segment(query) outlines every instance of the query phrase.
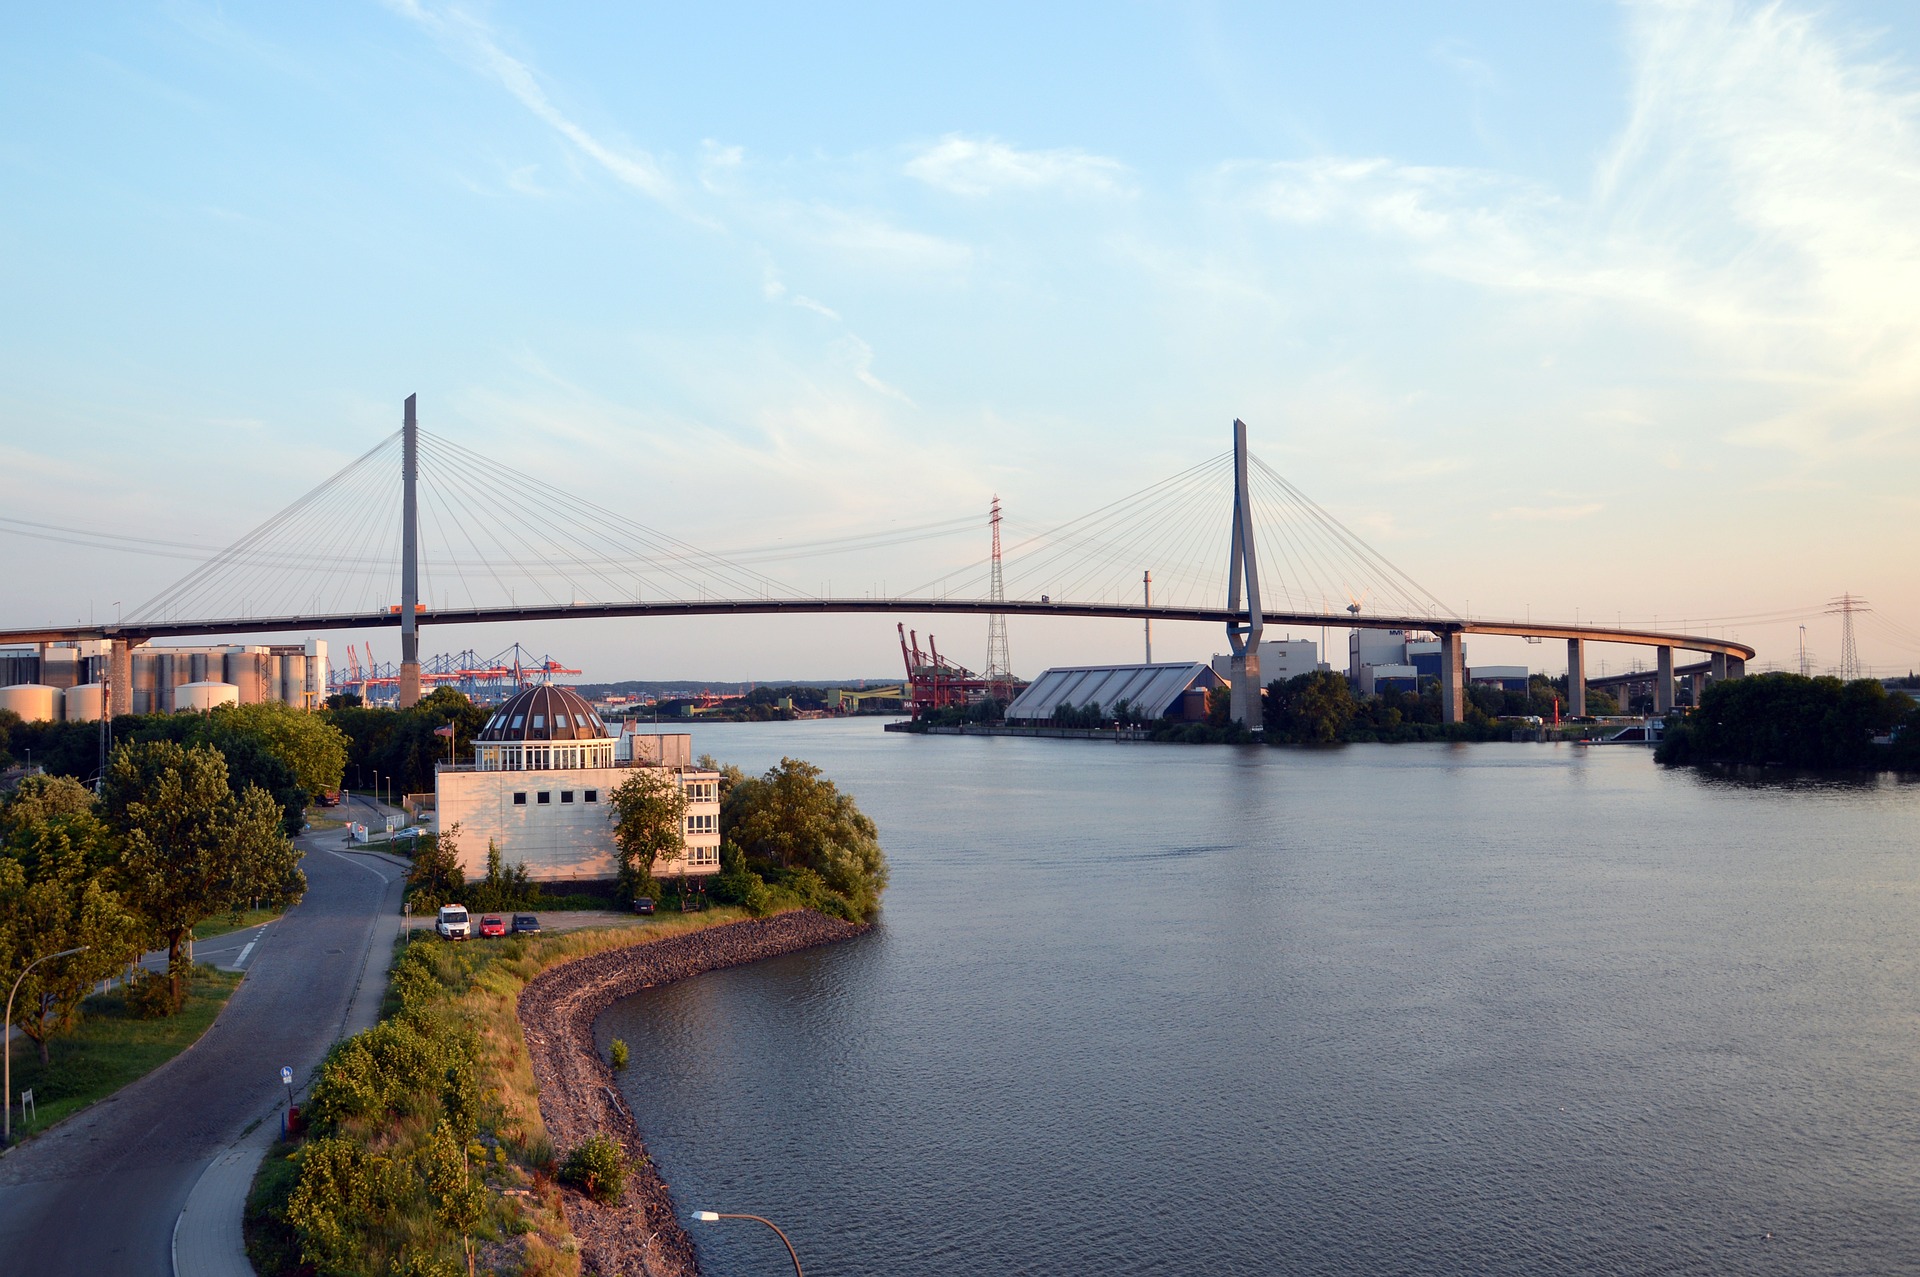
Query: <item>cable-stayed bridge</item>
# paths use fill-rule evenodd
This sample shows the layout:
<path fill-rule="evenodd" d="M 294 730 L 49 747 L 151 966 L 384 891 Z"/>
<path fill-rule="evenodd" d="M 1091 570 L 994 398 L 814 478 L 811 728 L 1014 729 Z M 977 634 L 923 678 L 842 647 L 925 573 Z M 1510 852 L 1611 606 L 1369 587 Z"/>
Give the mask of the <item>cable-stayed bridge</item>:
<path fill-rule="evenodd" d="M 796 586 L 760 567 L 829 555 L 842 559 L 950 536 L 981 521 L 970 518 L 724 554 L 682 540 L 420 428 L 409 396 L 400 429 L 290 505 L 112 624 L 0 630 L 0 642 L 111 639 L 110 692 L 119 713 L 127 681 L 119 667 L 132 647 L 156 638 L 392 627 L 401 629 L 401 703 L 418 698 L 420 625 L 589 618 L 805 613 L 941 613 L 1197 621 L 1224 625 L 1232 652 L 1233 716 L 1259 724 L 1259 640 L 1265 625 L 1428 631 L 1441 639 L 1441 698 L 1446 717 L 1457 721 L 1464 707 L 1462 638 L 1470 632 L 1568 641 L 1570 713 L 1584 713 L 1584 644 L 1631 643 L 1656 649 L 1656 707 L 1670 707 L 1674 650 L 1703 652 L 1715 677 L 1738 676 L 1754 649 L 1723 638 L 1596 625 L 1469 619 L 1456 613 L 1249 450 L 1245 424 L 1235 420 L 1230 449 L 1069 521 L 1015 536 L 998 565 L 988 556 L 904 590 L 847 595 Z"/>

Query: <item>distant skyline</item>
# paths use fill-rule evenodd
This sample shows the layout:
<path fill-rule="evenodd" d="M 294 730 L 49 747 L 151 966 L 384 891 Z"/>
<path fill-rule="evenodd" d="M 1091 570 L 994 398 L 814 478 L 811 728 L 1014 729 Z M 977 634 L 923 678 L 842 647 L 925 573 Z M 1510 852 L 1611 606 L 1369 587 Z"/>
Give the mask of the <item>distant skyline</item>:
<path fill-rule="evenodd" d="M 979 532 L 862 558 L 854 590 L 926 579 L 983 554 L 990 497 L 1031 527 L 1077 515 L 1220 452 L 1240 416 L 1258 453 L 1459 613 L 1708 625 L 1760 647 L 1759 665 L 1794 666 L 1800 614 L 1847 590 L 1871 600 L 1859 654 L 1883 674 L 1920 666 L 1920 571 L 1906 542 L 1920 508 L 1920 11 L 1894 4 L 1260 5 L 973 9 L 968 12 L 388 4 L 313 8 L 187 4 L 24 10 L 0 50 L 0 266 L 11 303 L 0 317 L 0 549 L 8 563 L 0 626 L 113 616 L 190 569 L 173 551 L 230 542 L 392 432 L 410 392 L 428 430 L 704 547 L 739 550 L 978 515 Z M 898 664 L 892 618 L 845 616 L 426 628 L 423 652 L 522 645 L 582 669 L 584 681 L 882 676 Z M 1139 658 L 1137 623 L 1011 620 L 1014 667 Z M 984 663 L 984 621 L 901 617 L 969 666 Z M 1469 659 L 1562 670 L 1565 647 L 1474 638 Z M 1225 644 L 1213 627 L 1156 626 L 1156 657 L 1204 659 Z M 152 541 L 138 554 L 71 544 L 74 526 Z M 1839 660 L 1838 620 L 1807 621 L 1815 668 Z M 1633 657 L 1624 647 L 1590 656 L 1590 674 Z M 353 636 L 393 660 L 392 632 Z M 808 586 L 814 566 L 762 567 Z"/>

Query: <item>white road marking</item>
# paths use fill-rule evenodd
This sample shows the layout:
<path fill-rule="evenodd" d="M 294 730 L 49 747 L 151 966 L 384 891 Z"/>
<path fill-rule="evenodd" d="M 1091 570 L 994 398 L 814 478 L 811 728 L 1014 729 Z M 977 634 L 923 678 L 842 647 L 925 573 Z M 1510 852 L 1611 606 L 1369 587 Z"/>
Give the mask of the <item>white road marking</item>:
<path fill-rule="evenodd" d="M 257 941 L 249 941 L 241 950 L 233 965 L 237 969 L 244 966 L 251 951 L 254 948 Z"/>

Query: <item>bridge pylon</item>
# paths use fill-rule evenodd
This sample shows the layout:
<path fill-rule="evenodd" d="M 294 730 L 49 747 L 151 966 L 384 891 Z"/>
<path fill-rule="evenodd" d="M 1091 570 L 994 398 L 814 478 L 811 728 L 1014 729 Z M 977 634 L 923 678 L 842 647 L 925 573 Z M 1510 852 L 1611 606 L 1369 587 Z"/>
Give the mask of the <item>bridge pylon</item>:
<path fill-rule="evenodd" d="M 417 615 L 418 588 L 417 569 L 417 502 L 416 491 L 418 466 L 416 396 L 409 394 L 404 403 L 403 428 L 403 466 L 401 642 L 402 659 L 399 671 L 398 701 L 400 708 L 410 708 L 420 700 L 421 675 L 418 648 Z"/>
<path fill-rule="evenodd" d="M 1227 605 L 1228 612 L 1241 612 L 1243 586 L 1245 591 L 1245 615 L 1228 622 L 1226 629 L 1230 650 L 1230 711 L 1232 720 L 1260 733 L 1264 726 L 1259 663 L 1262 622 L 1256 552 L 1248 478 L 1247 427 L 1237 417 L 1233 423 L 1234 492 Z"/>

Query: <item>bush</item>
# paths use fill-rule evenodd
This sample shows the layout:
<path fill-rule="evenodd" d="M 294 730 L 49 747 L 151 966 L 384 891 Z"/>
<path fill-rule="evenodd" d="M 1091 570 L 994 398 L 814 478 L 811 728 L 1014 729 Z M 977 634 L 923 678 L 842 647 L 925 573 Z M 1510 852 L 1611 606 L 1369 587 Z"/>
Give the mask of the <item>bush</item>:
<path fill-rule="evenodd" d="M 616 1038 L 612 1040 L 610 1055 L 612 1068 L 618 1070 L 626 1068 L 629 1062 L 630 1055 L 628 1046 L 623 1039 Z"/>
<path fill-rule="evenodd" d="M 168 1017 L 179 1011 L 183 1000 L 175 997 L 173 984 L 168 978 L 142 969 L 125 989 L 124 1000 L 129 1014 L 136 1019 L 155 1019 Z"/>
<path fill-rule="evenodd" d="M 572 1151 L 565 1160 L 559 1175 L 561 1182 L 574 1186 L 602 1204 L 618 1201 L 623 1189 L 627 1167 L 624 1152 L 615 1141 L 604 1135 L 595 1135 Z"/>

